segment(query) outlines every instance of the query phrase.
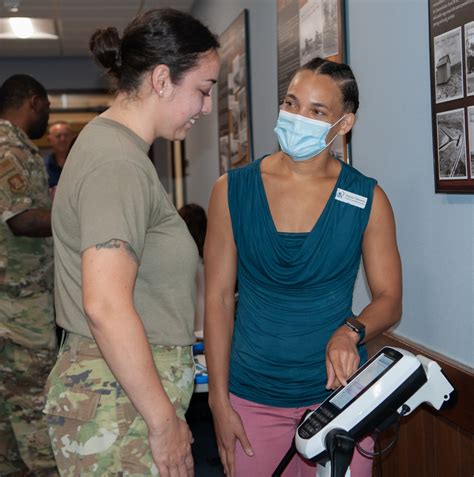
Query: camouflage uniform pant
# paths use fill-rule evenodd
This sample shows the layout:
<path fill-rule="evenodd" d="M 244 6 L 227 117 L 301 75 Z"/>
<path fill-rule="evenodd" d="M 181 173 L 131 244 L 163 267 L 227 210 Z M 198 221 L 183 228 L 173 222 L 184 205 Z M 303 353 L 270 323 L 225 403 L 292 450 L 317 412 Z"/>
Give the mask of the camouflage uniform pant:
<path fill-rule="evenodd" d="M 44 384 L 56 358 L 56 351 L 40 349 L 28 349 L 5 339 L 0 339 L 0 476 L 19 475 L 28 470 L 35 476 L 58 476 L 48 434 L 46 419 L 42 412 L 44 405 Z"/>
<path fill-rule="evenodd" d="M 49 431 L 56 461 L 62 477 L 105 477 L 110 476 L 133 477 L 158 475 L 158 470 L 153 461 L 148 442 L 148 433 L 146 424 L 115 379 L 94 342 L 89 339 L 70 334 L 61 350 L 58 360 L 48 379 L 46 413 L 48 417 Z M 179 416 L 183 420 L 192 395 L 194 382 L 194 369 L 191 347 L 151 346 L 155 363 L 165 389 Z"/>

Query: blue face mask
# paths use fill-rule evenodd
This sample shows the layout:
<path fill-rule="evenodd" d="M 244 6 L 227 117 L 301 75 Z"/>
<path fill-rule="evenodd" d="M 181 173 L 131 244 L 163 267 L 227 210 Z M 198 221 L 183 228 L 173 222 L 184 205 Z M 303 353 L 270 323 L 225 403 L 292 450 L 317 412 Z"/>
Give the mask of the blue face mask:
<path fill-rule="evenodd" d="M 276 126 L 274 130 L 277 136 L 282 151 L 288 155 L 295 161 L 305 161 L 319 154 L 327 148 L 335 140 L 336 136 L 331 140 L 329 144 L 326 144 L 326 138 L 331 128 L 340 122 L 346 115 L 342 116 L 334 125 L 321 121 L 307 118 L 303 116 L 280 110 Z"/>

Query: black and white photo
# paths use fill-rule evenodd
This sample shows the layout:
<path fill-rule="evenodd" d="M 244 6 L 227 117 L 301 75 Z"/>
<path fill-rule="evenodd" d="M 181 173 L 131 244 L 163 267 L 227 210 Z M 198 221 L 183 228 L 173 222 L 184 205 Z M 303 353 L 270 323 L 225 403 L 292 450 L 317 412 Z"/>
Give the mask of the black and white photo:
<path fill-rule="evenodd" d="M 304 6 L 302 6 L 299 12 L 300 37 L 300 64 L 304 64 L 311 59 L 318 56 L 324 57 L 323 44 L 323 27 L 322 2 L 317 0 L 308 0 Z"/>
<path fill-rule="evenodd" d="M 301 7 L 299 11 L 299 20 L 300 62 L 302 64 L 317 56 L 326 58 L 338 54 L 339 33 L 338 30 L 338 0 L 307 0 Z"/>
<path fill-rule="evenodd" d="M 474 105 L 467 108 L 468 123 L 469 135 L 469 157 L 471 172 L 471 177 L 474 177 Z"/>
<path fill-rule="evenodd" d="M 463 79 L 463 69 L 462 65 L 463 61 L 462 53 L 461 26 L 452 30 L 435 37 L 434 40 L 434 58 L 436 71 L 435 75 L 436 89 L 436 103 L 444 102 L 460 98 L 464 96 Z"/>
<path fill-rule="evenodd" d="M 246 88 L 241 88 L 237 94 L 238 114 L 238 127 L 239 133 L 240 155 L 245 156 L 247 155 L 248 141 L 248 130 L 247 109 L 246 105 L 247 97 L 247 93 Z"/>
<path fill-rule="evenodd" d="M 438 158 L 439 176 L 440 180 L 467 179 L 466 151 L 465 130 L 464 109 L 457 109 L 437 114 L 436 119 L 437 123 L 438 145 Z"/>
<path fill-rule="evenodd" d="M 324 57 L 333 56 L 339 54 L 338 45 L 339 40 L 338 35 L 338 0 L 323 0 L 322 3 L 323 25 L 323 47 Z"/>
<path fill-rule="evenodd" d="M 467 95 L 469 96 L 474 95 L 474 21 L 469 23 L 464 26 L 465 34 L 465 51 L 466 85 Z"/>
<path fill-rule="evenodd" d="M 220 158 L 219 163 L 219 171 L 220 175 L 224 174 L 228 170 L 230 166 L 230 160 L 229 139 L 229 135 L 224 135 L 219 138 L 219 154 Z"/>

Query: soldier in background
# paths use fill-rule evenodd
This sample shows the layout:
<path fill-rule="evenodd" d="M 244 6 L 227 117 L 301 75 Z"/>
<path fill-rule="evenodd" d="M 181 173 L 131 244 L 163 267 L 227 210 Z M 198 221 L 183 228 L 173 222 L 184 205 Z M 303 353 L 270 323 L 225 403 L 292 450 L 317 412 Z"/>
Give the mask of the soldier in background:
<path fill-rule="evenodd" d="M 52 265 L 51 204 L 45 167 L 37 148 L 30 140 L 39 138 L 46 132 L 49 116 L 49 103 L 46 91 L 40 83 L 28 75 L 14 75 L 7 79 L 0 88 L 0 212 L 1 216 L 0 235 L 0 470 L 0 476 L 32 475 L 37 476 L 58 476 L 42 409 L 44 405 L 43 389 L 48 374 L 54 363 L 57 349 L 52 299 Z"/>

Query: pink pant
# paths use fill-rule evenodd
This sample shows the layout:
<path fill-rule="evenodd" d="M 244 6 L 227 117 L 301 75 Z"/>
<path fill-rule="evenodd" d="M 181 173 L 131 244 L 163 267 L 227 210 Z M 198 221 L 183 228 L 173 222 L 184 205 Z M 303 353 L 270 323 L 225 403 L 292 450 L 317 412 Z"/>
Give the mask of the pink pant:
<path fill-rule="evenodd" d="M 234 409 L 241 417 L 248 438 L 252 446 L 254 456 L 250 457 L 245 454 L 239 442 L 237 441 L 235 459 L 236 477 L 270 477 L 289 448 L 294 437 L 296 428 L 304 412 L 308 407 L 314 409 L 319 404 L 297 408 L 285 408 L 273 407 L 254 403 L 230 394 L 230 401 Z M 306 462 L 297 454 L 289 464 L 282 477 L 316 477 L 316 466 Z M 365 458 L 355 449 L 353 458 L 350 467 L 352 477 L 372 477 L 372 460 Z M 366 437 L 360 442 L 361 448 L 373 452 L 374 443 L 371 437 Z"/>

